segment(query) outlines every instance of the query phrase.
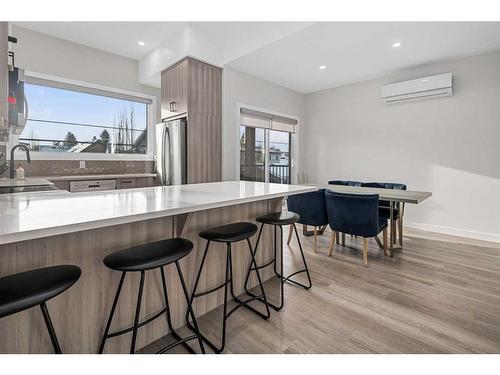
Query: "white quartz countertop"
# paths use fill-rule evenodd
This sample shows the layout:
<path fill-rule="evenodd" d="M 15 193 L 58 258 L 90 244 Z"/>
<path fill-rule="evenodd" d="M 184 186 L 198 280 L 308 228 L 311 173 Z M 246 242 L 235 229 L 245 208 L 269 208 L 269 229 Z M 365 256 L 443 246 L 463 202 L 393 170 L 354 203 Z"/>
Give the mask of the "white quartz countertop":
<path fill-rule="evenodd" d="M 274 198 L 317 190 L 316 186 L 293 185 L 238 181 L 220 182 L 170 186 L 164 186 L 119 190 L 73 193 L 52 191 L 45 194 L 41 191 L 34 194 L 7 194 L 0 197 L 0 244 L 16 242 L 114 225 L 163 217 Z"/>
<path fill-rule="evenodd" d="M 0 187 L 15 187 L 38 186 L 50 186 L 55 185 L 47 179 L 43 178 L 34 178 L 16 179 L 4 178 L 0 178 Z"/>

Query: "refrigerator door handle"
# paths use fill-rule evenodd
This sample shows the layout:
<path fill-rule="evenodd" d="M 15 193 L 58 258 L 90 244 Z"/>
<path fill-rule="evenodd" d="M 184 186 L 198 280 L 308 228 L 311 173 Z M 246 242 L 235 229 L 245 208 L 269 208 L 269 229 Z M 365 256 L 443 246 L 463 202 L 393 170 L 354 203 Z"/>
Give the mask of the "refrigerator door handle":
<path fill-rule="evenodd" d="M 164 143 L 166 147 L 164 148 L 165 152 L 165 157 L 163 165 L 164 167 L 165 185 L 170 185 L 171 169 L 171 143 L 170 130 L 168 126 L 165 126 L 165 141 Z"/>
<path fill-rule="evenodd" d="M 161 181 L 162 185 L 166 185 L 166 177 L 165 172 L 166 174 L 165 162 L 165 158 L 166 138 L 166 127 L 164 123 L 161 132 L 161 148 L 162 152 L 160 158 L 161 156 Z"/>

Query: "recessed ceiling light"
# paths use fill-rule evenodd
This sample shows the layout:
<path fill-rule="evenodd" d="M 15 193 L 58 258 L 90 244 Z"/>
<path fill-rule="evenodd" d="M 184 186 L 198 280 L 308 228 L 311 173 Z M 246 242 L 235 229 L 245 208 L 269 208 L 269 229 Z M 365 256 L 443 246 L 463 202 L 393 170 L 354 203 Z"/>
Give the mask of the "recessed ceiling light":
<path fill-rule="evenodd" d="M 402 44 L 402 42 L 396 42 L 392 44 L 393 49 L 394 48 L 397 48 L 401 46 Z"/>
<path fill-rule="evenodd" d="M 139 40 L 138 45 L 143 46 L 145 45 L 145 42 L 144 41 L 140 41 Z"/>
<path fill-rule="evenodd" d="M 322 65 L 318 68 L 321 70 L 322 70 L 326 69 L 326 65 Z"/>

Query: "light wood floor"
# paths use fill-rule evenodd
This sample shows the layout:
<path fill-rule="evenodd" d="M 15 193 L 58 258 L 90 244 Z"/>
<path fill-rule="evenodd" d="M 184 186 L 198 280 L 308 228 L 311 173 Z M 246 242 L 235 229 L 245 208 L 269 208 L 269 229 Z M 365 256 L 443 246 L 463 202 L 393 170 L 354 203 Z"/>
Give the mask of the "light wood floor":
<path fill-rule="evenodd" d="M 369 268 L 364 268 L 362 262 L 362 240 L 346 236 L 346 246 L 337 245 L 332 258 L 327 256 L 330 231 L 318 238 L 319 252 L 315 255 L 312 250 L 312 237 L 301 237 L 313 282 L 313 289 L 307 290 L 286 284 L 285 289 L 286 297 L 285 306 L 281 312 L 272 311 L 271 319 L 264 321 L 242 307 L 228 320 L 226 353 L 500 353 L 500 244 L 470 240 L 407 229 L 405 233 L 404 250 L 396 252 L 393 258 L 385 257 L 374 241 L 370 239 Z M 221 312 L 220 308 L 200 317 L 199 324 L 209 337 L 218 337 Z M 295 238 L 289 247 L 284 248 L 285 269 L 290 270 L 300 263 Z M 172 338 L 166 337 L 144 348 L 143 352 L 153 352 Z M 275 279 L 265 283 L 271 299 L 276 296 L 277 284 Z"/>

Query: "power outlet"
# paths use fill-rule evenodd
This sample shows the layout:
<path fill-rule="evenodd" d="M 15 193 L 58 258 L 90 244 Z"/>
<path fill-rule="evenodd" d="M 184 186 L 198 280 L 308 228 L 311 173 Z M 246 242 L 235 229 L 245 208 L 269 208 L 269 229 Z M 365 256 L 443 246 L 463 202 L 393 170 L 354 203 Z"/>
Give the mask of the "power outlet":
<path fill-rule="evenodd" d="M 85 161 L 80 161 L 79 164 L 79 168 L 81 169 L 85 169 L 86 167 L 86 165 Z"/>

